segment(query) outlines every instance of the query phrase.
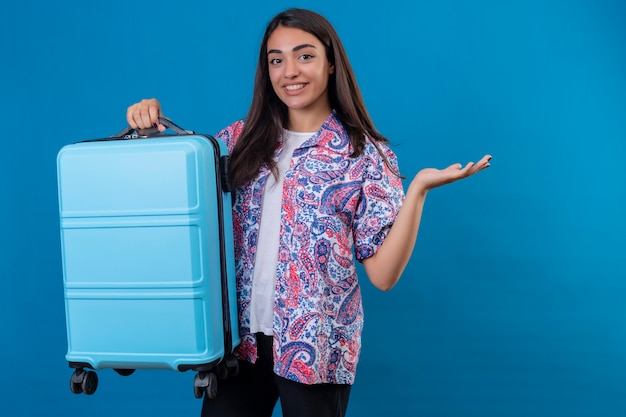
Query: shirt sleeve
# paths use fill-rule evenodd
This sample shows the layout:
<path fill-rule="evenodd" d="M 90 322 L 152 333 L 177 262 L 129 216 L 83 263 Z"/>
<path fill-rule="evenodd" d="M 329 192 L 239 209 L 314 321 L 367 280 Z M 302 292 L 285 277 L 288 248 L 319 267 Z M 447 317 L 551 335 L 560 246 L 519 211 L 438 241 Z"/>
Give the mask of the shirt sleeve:
<path fill-rule="evenodd" d="M 397 156 L 388 146 L 379 142 L 376 146 L 383 152 L 389 163 L 389 168 L 383 158 L 373 144 L 368 142 L 362 156 L 364 165 L 361 200 L 354 217 L 353 230 L 356 258 L 361 261 L 375 254 L 382 244 L 397 216 L 404 199 L 404 191 L 398 168 Z"/>
<path fill-rule="evenodd" d="M 231 154 L 236 143 L 241 133 L 244 124 L 242 120 L 239 120 L 224 128 L 215 135 L 216 139 L 222 140 L 227 147 L 229 155 Z"/>

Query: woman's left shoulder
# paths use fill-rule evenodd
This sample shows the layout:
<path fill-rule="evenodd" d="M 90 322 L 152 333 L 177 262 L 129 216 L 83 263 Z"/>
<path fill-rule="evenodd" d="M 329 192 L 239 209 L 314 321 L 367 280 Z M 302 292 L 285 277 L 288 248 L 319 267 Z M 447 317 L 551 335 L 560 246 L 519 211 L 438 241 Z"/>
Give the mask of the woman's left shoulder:
<path fill-rule="evenodd" d="M 237 120 L 224 128 L 218 132 L 215 136 L 218 139 L 222 140 L 227 146 L 230 152 L 234 147 L 243 129 L 244 125 L 244 120 Z"/>

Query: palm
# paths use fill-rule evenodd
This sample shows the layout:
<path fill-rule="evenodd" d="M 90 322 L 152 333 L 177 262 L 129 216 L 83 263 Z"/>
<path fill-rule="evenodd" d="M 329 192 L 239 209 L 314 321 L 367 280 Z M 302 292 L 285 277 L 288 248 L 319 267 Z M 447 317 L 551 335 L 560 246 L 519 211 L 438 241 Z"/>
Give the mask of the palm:
<path fill-rule="evenodd" d="M 418 182 L 427 190 L 451 183 L 461 179 L 466 178 L 490 166 L 489 162 L 491 158 L 491 155 L 486 155 L 477 163 L 470 162 L 464 167 L 460 164 L 453 164 L 444 169 L 428 168 L 423 169 L 418 172 L 413 181 Z"/>

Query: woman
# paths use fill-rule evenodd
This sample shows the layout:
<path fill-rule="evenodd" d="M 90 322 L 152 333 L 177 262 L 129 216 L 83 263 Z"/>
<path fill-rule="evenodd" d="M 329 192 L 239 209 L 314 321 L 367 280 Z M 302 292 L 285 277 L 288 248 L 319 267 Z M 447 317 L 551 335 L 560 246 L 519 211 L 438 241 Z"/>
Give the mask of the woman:
<path fill-rule="evenodd" d="M 472 175 L 489 166 L 488 154 L 477 163 L 455 164 L 443 170 L 426 168 L 413 177 L 405 196 L 395 155 L 370 119 L 341 41 L 327 19 L 312 11 L 291 8 L 275 16 L 268 24 L 261 46 L 252 102 L 246 118 L 229 125 L 216 136 L 225 142 L 231 155 L 231 177 L 236 194 L 233 211 L 239 316 L 242 342 L 235 352 L 240 360 L 240 376 L 223 382 L 215 400 L 204 399 L 202 416 L 270 416 L 279 397 L 284 417 L 323 416 L 344 416 L 360 353 L 363 310 L 354 259 L 362 262 L 367 276 L 376 287 L 386 292 L 394 286 L 407 264 L 415 243 L 425 200 L 428 190 Z M 127 121 L 133 129 L 153 128 L 166 129 L 158 123 L 162 108 L 156 98 L 142 101 L 127 108 Z"/>

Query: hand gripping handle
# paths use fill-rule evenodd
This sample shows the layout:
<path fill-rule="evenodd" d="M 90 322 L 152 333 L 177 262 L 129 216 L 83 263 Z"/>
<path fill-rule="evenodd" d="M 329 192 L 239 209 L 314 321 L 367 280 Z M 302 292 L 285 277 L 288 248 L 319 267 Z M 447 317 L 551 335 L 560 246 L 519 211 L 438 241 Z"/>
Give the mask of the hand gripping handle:
<path fill-rule="evenodd" d="M 133 131 L 137 133 L 136 137 L 150 137 L 158 135 L 159 131 L 157 127 L 153 127 L 145 129 L 135 129 L 128 126 L 121 131 L 111 136 L 111 138 L 128 138 L 132 137 Z M 179 135 L 185 135 L 194 134 L 194 132 L 190 130 L 186 130 L 176 124 L 170 120 L 163 117 L 159 117 L 159 123 L 163 125 L 167 128 L 171 130 Z"/>

